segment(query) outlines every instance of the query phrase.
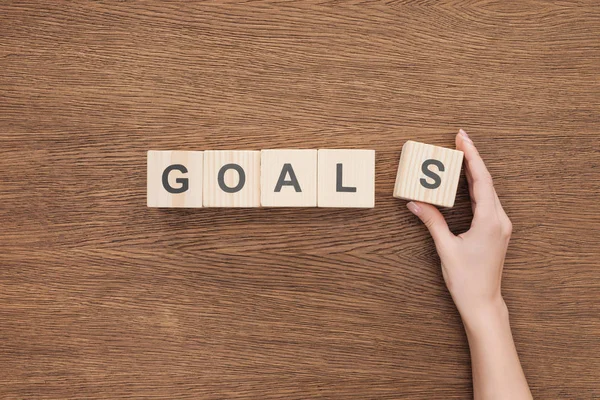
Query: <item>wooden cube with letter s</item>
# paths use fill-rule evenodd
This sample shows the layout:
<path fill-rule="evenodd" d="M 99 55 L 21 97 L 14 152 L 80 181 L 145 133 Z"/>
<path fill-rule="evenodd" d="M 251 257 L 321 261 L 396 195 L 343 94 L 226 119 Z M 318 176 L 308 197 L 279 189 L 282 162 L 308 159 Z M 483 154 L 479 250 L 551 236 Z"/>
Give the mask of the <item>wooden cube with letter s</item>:
<path fill-rule="evenodd" d="M 442 147 L 411 141 L 407 141 L 402 149 L 394 190 L 394 197 L 409 200 L 415 200 L 450 208 L 454 205 L 463 158 L 463 152 Z"/>

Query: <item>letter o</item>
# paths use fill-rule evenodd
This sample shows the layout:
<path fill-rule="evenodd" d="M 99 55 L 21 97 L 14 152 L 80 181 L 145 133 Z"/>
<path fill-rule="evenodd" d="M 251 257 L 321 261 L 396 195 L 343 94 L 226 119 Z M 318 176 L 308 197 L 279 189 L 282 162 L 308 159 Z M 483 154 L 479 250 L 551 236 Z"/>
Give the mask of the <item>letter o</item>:
<path fill-rule="evenodd" d="M 240 191 L 244 187 L 246 179 L 244 170 L 240 165 L 232 163 L 226 164 L 222 166 L 218 173 L 218 184 L 221 189 L 222 190 L 227 193 L 235 193 Z M 239 178 L 238 184 L 234 187 L 229 187 L 225 182 L 224 178 L 226 173 L 230 168 L 238 172 Z"/>

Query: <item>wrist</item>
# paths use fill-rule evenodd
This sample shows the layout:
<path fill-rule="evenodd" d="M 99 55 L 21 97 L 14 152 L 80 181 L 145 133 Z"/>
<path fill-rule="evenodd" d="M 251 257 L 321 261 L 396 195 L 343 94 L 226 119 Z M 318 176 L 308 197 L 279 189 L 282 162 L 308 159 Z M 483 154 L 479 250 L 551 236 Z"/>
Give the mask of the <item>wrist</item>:
<path fill-rule="evenodd" d="M 501 296 L 485 303 L 481 304 L 465 313 L 461 313 L 461 317 L 468 337 L 475 337 L 481 335 L 485 335 L 492 331 L 500 329 L 504 327 L 509 327 L 509 316 L 508 309 L 502 297 Z"/>

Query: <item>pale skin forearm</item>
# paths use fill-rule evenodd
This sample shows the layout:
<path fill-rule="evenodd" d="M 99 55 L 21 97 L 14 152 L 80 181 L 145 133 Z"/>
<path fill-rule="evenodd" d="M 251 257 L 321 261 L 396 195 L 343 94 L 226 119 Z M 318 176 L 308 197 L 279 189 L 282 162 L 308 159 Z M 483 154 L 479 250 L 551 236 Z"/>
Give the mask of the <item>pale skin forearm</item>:
<path fill-rule="evenodd" d="M 513 339 L 509 322 L 509 315 L 505 303 L 501 299 L 495 304 L 490 306 L 488 310 L 476 319 L 464 320 L 464 324 L 469 344 L 471 354 L 474 400 L 523 400 L 532 398 L 527 382 L 520 363 Z"/>
<path fill-rule="evenodd" d="M 465 168 L 472 203 L 473 221 L 469 230 L 457 236 L 450 231 L 443 216 L 438 209 L 431 205 L 418 202 L 407 203 L 408 208 L 423 221 L 430 232 L 441 260 L 442 274 L 463 321 L 467 335 L 471 353 L 474 396 L 475 400 L 519 400 L 532 398 L 515 347 L 509 322 L 508 311 L 501 295 L 501 280 L 505 257 L 512 230 L 512 223 L 505 212 L 494 188 L 492 178 L 473 142 L 462 129 L 456 137 L 456 148 L 464 152 Z"/>

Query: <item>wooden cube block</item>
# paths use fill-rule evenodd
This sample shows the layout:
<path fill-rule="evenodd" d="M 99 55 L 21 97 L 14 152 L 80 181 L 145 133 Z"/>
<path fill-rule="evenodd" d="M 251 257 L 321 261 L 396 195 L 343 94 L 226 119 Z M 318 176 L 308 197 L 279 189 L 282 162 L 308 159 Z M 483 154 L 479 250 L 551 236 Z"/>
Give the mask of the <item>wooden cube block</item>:
<path fill-rule="evenodd" d="M 412 141 L 407 141 L 403 147 L 400 159 L 394 190 L 394 197 L 409 200 L 415 200 L 429 203 L 445 207 L 450 207 L 454 205 L 464 152 Z"/>
<path fill-rule="evenodd" d="M 317 150 L 261 150 L 261 206 L 266 207 L 317 207 Z"/>
<path fill-rule="evenodd" d="M 202 207 L 203 198 L 203 151 L 147 151 L 147 207 Z"/>
<path fill-rule="evenodd" d="M 204 207 L 260 207 L 260 151 L 204 151 L 204 188 L 203 203 Z"/>
<path fill-rule="evenodd" d="M 372 208 L 375 204 L 375 150 L 338 149 L 318 149 L 318 207 L 343 207 Z"/>

